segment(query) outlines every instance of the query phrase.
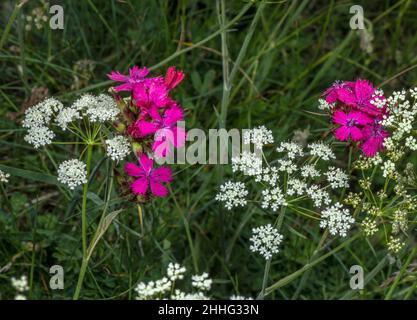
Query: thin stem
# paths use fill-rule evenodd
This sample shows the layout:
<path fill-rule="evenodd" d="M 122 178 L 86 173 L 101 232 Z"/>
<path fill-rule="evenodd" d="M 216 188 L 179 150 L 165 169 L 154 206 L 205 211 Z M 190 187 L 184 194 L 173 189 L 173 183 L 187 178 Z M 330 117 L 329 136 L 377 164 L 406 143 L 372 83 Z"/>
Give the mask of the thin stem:
<path fill-rule="evenodd" d="M 83 189 L 82 212 L 82 217 L 81 215 L 82 223 L 82 244 L 83 258 L 81 267 L 78 279 L 76 290 L 73 297 L 74 300 L 78 300 L 86 270 L 88 264 L 87 251 L 87 228 L 88 224 L 87 215 L 87 198 L 90 170 L 92 157 L 92 153 L 93 145 L 88 143 L 87 150 L 87 162 L 86 166 L 87 176 L 87 182 L 84 184 Z"/>
<path fill-rule="evenodd" d="M 413 250 L 408 257 L 406 261 L 402 267 L 400 271 L 396 277 L 387 294 L 385 297 L 385 300 L 390 300 L 393 294 L 395 289 L 399 283 L 403 275 L 406 271 L 412 260 L 417 252 L 417 246 L 415 246 Z"/>

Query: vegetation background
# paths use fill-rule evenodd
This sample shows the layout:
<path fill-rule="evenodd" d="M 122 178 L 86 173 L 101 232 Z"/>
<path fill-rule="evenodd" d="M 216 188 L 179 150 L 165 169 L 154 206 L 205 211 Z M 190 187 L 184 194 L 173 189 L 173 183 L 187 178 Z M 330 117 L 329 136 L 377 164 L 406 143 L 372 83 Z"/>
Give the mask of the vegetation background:
<path fill-rule="evenodd" d="M 150 66 L 153 74 L 163 74 L 168 66 L 174 65 L 186 72 L 186 78 L 173 95 L 186 109 L 186 128 L 248 128 L 262 124 L 273 130 L 276 140 L 292 138 L 295 132 L 310 140 L 322 137 L 328 124 L 328 118 L 316 116 L 318 96 L 335 80 L 351 80 L 363 76 L 387 91 L 417 85 L 417 2 L 411 0 L 389 1 L 301 1 L 210 1 L 119 0 L 49 1 L 64 8 L 65 25 L 63 30 L 52 30 L 45 21 L 29 28 L 26 16 L 33 15 L 33 9 L 45 5 L 44 1 L 32 0 L 19 7 L 15 1 L 3 0 L 0 4 L 0 169 L 7 167 L 12 175 L 9 183 L 1 185 L 0 212 L 0 299 L 13 299 L 15 293 L 9 278 L 26 274 L 30 281 L 29 299 L 67 299 L 72 297 L 81 262 L 80 192 L 70 193 L 58 186 L 55 179 L 56 164 L 79 152 L 75 149 L 56 148 L 40 153 L 22 140 L 24 132 L 20 124 L 24 110 L 47 96 L 55 96 L 69 102 L 83 92 L 105 93 L 111 84 L 105 75 L 112 70 L 127 71 L 129 66 Z M 103 151 L 94 152 L 93 189 L 88 205 L 91 230 L 95 228 L 104 206 L 111 212 L 122 209 L 95 250 L 87 272 L 81 297 L 85 299 L 135 299 L 135 283 L 155 279 L 164 274 L 168 262 L 176 261 L 184 265 L 190 273 L 208 271 L 214 280 L 212 294 L 214 298 L 227 298 L 234 294 L 256 297 L 262 285 L 264 260 L 248 250 L 251 228 L 272 219 L 256 207 L 228 212 L 213 200 L 223 176 L 231 168 L 211 165 L 176 165 L 171 195 L 165 199 L 152 201 L 144 210 L 144 224 L 141 230 L 136 205 L 121 196 L 117 181 L 110 183 L 121 169 L 120 164 L 115 171 Z M 283 227 L 285 239 L 280 253 L 272 262 L 269 284 L 277 284 L 268 292 L 267 299 L 324 299 L 357 298 L 377 299 L 384 298 L 404 258 L 388 256 L 380 241 L 339 239 L 329 241 L 319 254 L 320 260 L 312 257 L 321 235 L 318 225 L 297 216 L 288 215 Z M 57 263 L 65 269 L 65 290 L 49 289 L 49 268 Z M 354 4 L 363 6 L 367 30 L 351 30 L 349 8 Z M 349 289 L 350 267 L 356 264 L 365 270 L 365 288 L 359 292 Z M 400 299 L 416 285 L 417 271 L 411 269 L 407 277 L 401 279 L 392 297 Z M 223 83 L 228 74 L 225 65 L 235 72 L 229 93 Z M 347 151 L 340 148 L 341 164 Z M 219 14 L 218 6 L 225 6 L 225 14 Z M 251 24 L 258 13 L 257 25 Z M 184 281 L 185 290 L 190 281 Z"/>

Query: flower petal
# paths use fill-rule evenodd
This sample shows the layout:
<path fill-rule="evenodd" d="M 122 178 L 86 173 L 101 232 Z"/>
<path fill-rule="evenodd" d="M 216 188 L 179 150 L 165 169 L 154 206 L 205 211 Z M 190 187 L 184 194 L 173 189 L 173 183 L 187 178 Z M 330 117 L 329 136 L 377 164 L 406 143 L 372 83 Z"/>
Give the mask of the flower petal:
<path fill-rule="evenodd" d="M 168 191 L 166 187 L 165 187 L 159 182 L 151 180 L 150 183 L 152 194 L 158 197 L 166 197 L 168 193 Z"/>
<path fill-rule="evenodd" d="M 170 168 L 163 166 L 164 167 L 160 167 L 153 170 L 151 174 L 151 179 L 152 181 L 167 182 L 165 183 L 172 181 L 172 173 Z"/>
<path fill-rule="evenodd" d="M 145 178 L 139 178 L 130 185 L 132 192 L 136 194 L 142 195 L 146 194 L 146 192 L 148 188 L 148 180 Z"/>
<path fill-rule="evenodd" d="M 355 127 L 351 127 L 350 129 L 350 133 L 353 141 L 358 141 L 362 139 L 363 137 L 362 131 L 359 128 Z"/>
<path fill-rule="evenodd" d="M 349 129 L 347 127 L 343 126 L 342 126 L 337 129 L 336 128 L 335 135 L 336 139 L 338 139 L 340 141 L 346 141 L 348 139 L 349 135 Z"/>
<path fill-rule="evenodd" d="M 355 105 L 356 103 L 356 98 L 354 94 L 350 91 L 344 88 L 340 88 L 337 92 L 338 92 L 338 97 L 340 101 L 348 105 Z"/>
<path fill-rule="evenodd" d="M 333 115 L 333 122 L 337 124 L 346 125 L 347 123 L 347 116 L 343 111 L 337 110 Z"/>
<path fill-rule="evenodd" d="M 159 126 L 157 123 L 140 120 L 135 123 L 136 126 L 139 131 L 141 136 L 143 137 L 148 135 L 153 134 L 158 130 Z"/>
<path fill-rule="evenodd" d="M 124 167 L 124 171 L 125 171 L 127 175 L 134 177 L 141 177 L 145 176 L 145 174 L 144 170 L 140 167 L 131 162 L 127 162 Z"/>
<path fill-rule="evenodd" d="M 184 119 L 183 111 L 178 105 L 174 104 L 173 106 L 165 111 L 164 118 L 164 126 L 168 127 L 173 125 L 177 122 Z"/>
<path fill-rule="evenodd" d="M 153 159 L 150 159 L 146 153 L 142 153 L 140 157 L 139 162 L 141 166 L 146 173 L 148 173 L 152 170 L 153 166 Z"/>
<path fill-rule="evenodd" d="M 363 101 L 361 102 L 369 101 L 371 98 L 375 90 L 371 84 L 368 80 L 358 79 L 355 83 L 355 95 L 358 101 Z"/>

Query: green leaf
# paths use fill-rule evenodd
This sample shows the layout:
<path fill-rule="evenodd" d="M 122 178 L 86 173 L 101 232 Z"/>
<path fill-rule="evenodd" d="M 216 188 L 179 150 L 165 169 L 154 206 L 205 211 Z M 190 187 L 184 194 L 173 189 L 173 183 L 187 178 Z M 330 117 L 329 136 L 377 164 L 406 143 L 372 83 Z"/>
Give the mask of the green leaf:
<path fill-rule="evenodd" d="M 0 165 L 0 170 L 1 170 L 10 174 L 11 175 L 19 177 L 26 179 L 47 183 L 49 184 L 60 185 L 60 184 L 55 176 L 53 176 L 43 173 L 31 171 L 23 169 L 16 168 L 3 165 Z"/>

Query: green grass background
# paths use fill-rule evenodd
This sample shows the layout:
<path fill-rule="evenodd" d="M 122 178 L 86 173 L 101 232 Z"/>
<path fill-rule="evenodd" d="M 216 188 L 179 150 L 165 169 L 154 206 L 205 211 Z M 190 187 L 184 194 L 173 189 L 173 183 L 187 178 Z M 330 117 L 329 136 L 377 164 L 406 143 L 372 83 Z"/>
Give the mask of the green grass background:
<path fill-rule="evenodd" d="M 240 58 L 228 101 L 224 102 L 223 65 L 226 60 L 233 69 L 260 3 L 234 0 L 226 2 L 226 24 L 236 19 L 223 33 L 215 1 L 112 0 L 104 1 L 93 0 L 77 1 L 50 1 L 61 4 L 65 13 L 65 30 L 40 29 L 26 32 L 24 16 L 42 2 L 30 1 L 20 9 L 15 9 L 15 1 L 2 1 L 0 19 L 0 165 L 14 168 L 9 184 L 3 186 L 0 207 L 0 267 L 9 266 L 0 272 L 0 299 L 13 298 L 15 293 L 9 279 L 26 273 L 30 280 L 30 299 L 67 299 L 72 297 L 81 261 L 80 192 L 70 193 L 55 184 L 56 164 L 78 154 L 79 150 L 56 147 L 39 152 L 23 141 L 24 132 L 20 124 L 24 108 L 37 100 L 33 88 L 47 88 L 50 94 L 70 103 L 81 92 L 105 93 L 111 84 L 105 76 L 112 70 L 126 72 L 128 67 L 135 65 L 152 67 L 152 74 L 163 74 L 171 64 L 184 70 L 186 78 L 173 95 L 186 109 L 186 128 L 217 128 L 221 119 L 219 115 L 227 103 L 227 128 L 248 128 L 262 124 L 273 130 L 276 140 L 291 138 L 295 130 L 309 128 L 312 140 L 322 137 L 329 119 L 315 115 L 318 96 L 335 80 L 351 80 L 362 76 L 383 87 L 386 92 L 415 85 L 417 80 L 417 1 L 269 1 L 265 4 L 244 55 Z M 94 153 L 93 191 L 88 202 L 90 230 L 94 230 L 105 206 L 109 212 L 123 209 L 98 245 L 90 263 L 81 297 L 87 299 L 131 299 L 135 297 L 134 287 L 137 282 L 155 279 L 163 275 L 169 260 L 185 265 L 190 273 L 207 271 L 214 279 L 212 294 L 216 298 L 227 298 L 234 293 L 255 297 L 261 289 L 264 261 L 248 249 L 251 228 L 272 219 L 254 207 L 229 213 L 213 200 L 223 173 L 230 174 L 230 168 L 210 165 L 177 165 L 170 197 L 153 201 L 144 209 L 144 232 L 141 231 L 135 206 L 120 195 L 116 181 L 110 185 L 114 173 L 102 150 Z M 284 240 L 282 251 L 272 262 L 269 285 L 281 281 L 267 297 L 273 299 L 300 299 L 383 298 L 390 285 L 390 281 L 405 259 L 388 256 L 379 236 L 372 240 L 359 239 L 347 244 L 341 250 L 331 251 L 344 241 L 337 239 L 328 242 L 321 255 L 329 253 L 319 264 L 308 264 L 321 236 L 319 225 L 289 214 L 283 225 Z M 349 8 L 356 3 L 363 6 L 368 29 L 373 31 L 372 54 L 362 49 L 360 32 L 351 30 Z M 355 264 L 363 266 L 366 278 L 365 289 L 359 292 L 349 290 L 349 267 Z M 49 267 L 55 264 L 63 265 L 65 272 L 65 290 L 49 289 Z M 416 277 L 412 272 L 402 279 L 393 296 L 400 299 L 415 285 Z M 75 67 L 76 61 L 90 59 L 95 67 L 90 73 L 82 74 Z M 192 256 L 183 220 L 189 224 L 194 252 Z M 230 59 L 221 56 L 226 44 Z M 82 80 L 82 87 L 74 86 L 76 77 Z M 183 289 L 191 289 L 186 280 Z M 345 150 L 341 148 L 342 161 Z"/>

